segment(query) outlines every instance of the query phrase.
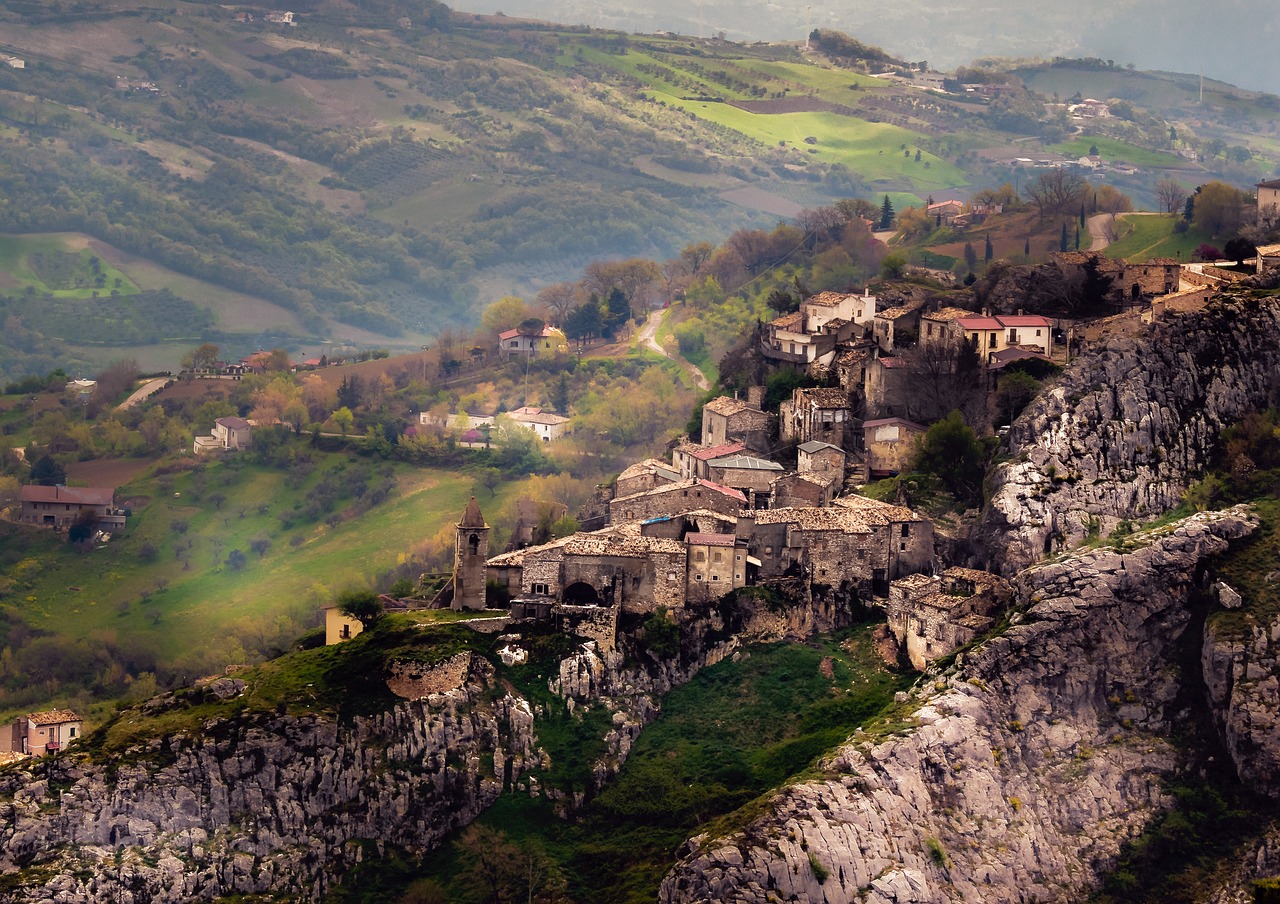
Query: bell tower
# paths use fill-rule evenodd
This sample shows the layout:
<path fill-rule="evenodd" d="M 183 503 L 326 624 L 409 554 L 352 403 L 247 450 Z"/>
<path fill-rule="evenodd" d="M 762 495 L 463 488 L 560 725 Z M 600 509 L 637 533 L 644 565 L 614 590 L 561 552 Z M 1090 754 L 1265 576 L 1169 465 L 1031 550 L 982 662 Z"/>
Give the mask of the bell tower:
<path fill-rule="evenodd" d="M 485 608 L 486 561 L 488 556 L 488 528 L 476 500 L 472 495 L 461 520 L 457 523 L 454 568 L 452 610 L 480 610 Z"/>

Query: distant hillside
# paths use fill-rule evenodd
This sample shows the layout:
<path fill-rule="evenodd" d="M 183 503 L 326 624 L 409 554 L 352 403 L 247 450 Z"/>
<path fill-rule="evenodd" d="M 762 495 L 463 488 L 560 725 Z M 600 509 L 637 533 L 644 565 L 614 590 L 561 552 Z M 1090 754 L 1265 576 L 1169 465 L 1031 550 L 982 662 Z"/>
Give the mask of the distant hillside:
<path fill-rule="evenodd" d="M 484 304 L 509 291 L 531 296 L 544 285 L 578 276 L 587 262 L 612 256 L 673 257 L 690 241 L 719 241 L 739 227 L 769 227 L 785 216 L 844 197 L 891 198 L 896 209 L 1019 179 L 1009 160 L 1066 141 L 1118 140 L 1146 155 L 1120 186 L 1143 204 L 1168 159 L 1190 187 L 1217 175 L 1244 186 L 1275 174 L 1280 142 L 1271 99 L 1211 82 L 1203 105 L 1191 104 L 1184 77 L 1134 73 L 1095 61 L 1069 72 L 1057 65 L 1017 69 L 995 95 L 983 96 L 855 37 L 821 28 L 812 49 L 565 27 L 501 16 L 481 17 L 405 0 L 317 1 L 295 4 L 293 24 L 268 22 L 262 13 L 191 1 L 162 11 L 132 0 L 107 0 L 74 6 L 6 0 L 0 4 L 1 49 L 25 60 L 25 68 L 0 68 L 0 234 L 71 232 L 117 250 L 122 282 L 83 290 L 122 293 L 144 268 L 173 275 L 160 284 L 191 310 L 210 310 L 187 331 L 115 330 L 112 335 L 142 351 L 167 338 L 261 345 L 264 326 L 277 327 L 269 342 L 297 347 L 329 338 L 411 347 L 447 327 L 471 327 Z M 10 303 L 27 354 L 89 362 L 102 351 L 70 340 L 41 306 Z M 1045 101 L 1066 100 L 1066 76 L 1090 76 L 1092 92 L 1125 101 L 1107 122 L 1075 123 Z M 233 315 L 220 297 L 270 304 L 269 317 Z M 43 289 L 34 280 L 0 278 L 0 296 Z M 1172 156 L 1195 148 L 1196 162 Z"/>

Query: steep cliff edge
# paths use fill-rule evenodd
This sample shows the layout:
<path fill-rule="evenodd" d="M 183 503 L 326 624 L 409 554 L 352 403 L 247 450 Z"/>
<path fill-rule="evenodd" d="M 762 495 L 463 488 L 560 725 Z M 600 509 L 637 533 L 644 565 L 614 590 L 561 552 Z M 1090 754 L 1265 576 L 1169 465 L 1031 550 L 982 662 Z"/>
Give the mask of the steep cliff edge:
<path fill-rule="evenodd" d="M 1028 570 L 1017 581 L 1024 612 L 1006 632 L 986 642 L 908 704 L 905 727 L 885 740 L 863 732 L 822 765 L 825 777 L 780 791 L 765 815 L 726 839 L 695 838 L 662 886 L 661 901 L 898 902 L 1076 900 L 1113 861 L 1123 842 L 1138 833 L 1152 814 L 1168 805 L 1161 781 L 1179 766 L 1180 754 L 1166 739 L 1178 719 L 1179 693 L 1200 677 L 1180 675 L 1177 668 L 1201 561 L 1252 530 L 1247 510 L 1193 516 L 1134 552 L 1094 551 Z"/>
<path fill-rule="evenodd" d="M 991 496 L 977 538 L 989 566 L 1010 575 L 1057 549 L 1077 543 L 1093 529 L 1107 534 L 1120 520 L 1148 520 L 1176 507 L 1190 482 L 1206 467 L 1221 431 L 1247 412 L 1266 406 L 1280 384 L 1280 298 L 1241 294 L 1216 298 L 1203 312 L 1156 323 L 1146 338 L 1117 340 L 1098 352 L 1075 362 L 1054 387 L 1030 405 L 1012 427 L 1009 442 L 1015 458 L 998 466 L 990 478 Z"/>

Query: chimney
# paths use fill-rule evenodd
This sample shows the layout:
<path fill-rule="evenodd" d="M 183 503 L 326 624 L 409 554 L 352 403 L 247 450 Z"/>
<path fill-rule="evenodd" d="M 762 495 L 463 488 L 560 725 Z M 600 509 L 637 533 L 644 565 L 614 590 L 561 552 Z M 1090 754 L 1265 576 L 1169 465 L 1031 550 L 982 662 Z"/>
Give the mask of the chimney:
<path fill-rule="evenodd" d="M 750 385 L 747 390 L 747 400 L 749 404 L 758 409 L 762 409 L 765 392 L 765 387 L 762 385 Z"/>

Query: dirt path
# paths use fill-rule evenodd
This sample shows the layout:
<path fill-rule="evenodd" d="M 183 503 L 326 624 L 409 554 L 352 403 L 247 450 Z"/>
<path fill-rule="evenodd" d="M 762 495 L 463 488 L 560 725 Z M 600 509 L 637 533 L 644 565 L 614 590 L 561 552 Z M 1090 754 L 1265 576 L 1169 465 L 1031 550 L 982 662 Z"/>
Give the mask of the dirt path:
<path fill-rule="evenodd" d="M 148 381 L 128 397 L 124 402 L 117 406 L 116 410 L 124 410 L 130 408 L 158 392 L 172 381 L 173 377 L 163 377 Z"/>
<path fill-rule="evenodd" d="M 1111 215 L 1103 213 L 1094 215 L 1087 218 L 1086 222 L 1091 241 L 1089 251 L 1100 251 L 1106 248 L 1113 240 L 1114 226 Z"/>
<path fill-rule="evenodd" d="M 651 313 L 648 319 L 637 335 L 641 344 L 661 355 L 675 361 L 691 375 L 699 389 L 705 391 L 710 389 L 710 384 L 700 370 L 689 362 L 667 351 L 657 340 L 657 332 L 667 309 L 660 309 Z"/>

